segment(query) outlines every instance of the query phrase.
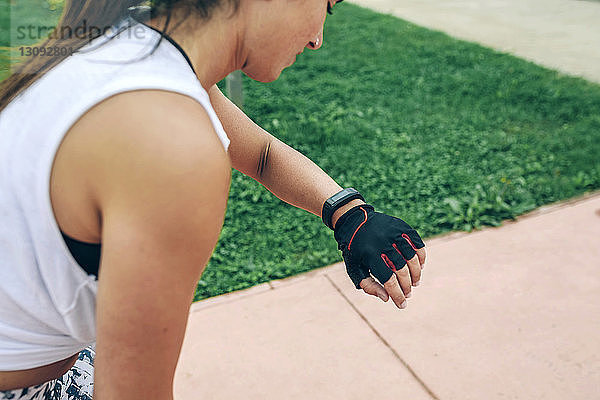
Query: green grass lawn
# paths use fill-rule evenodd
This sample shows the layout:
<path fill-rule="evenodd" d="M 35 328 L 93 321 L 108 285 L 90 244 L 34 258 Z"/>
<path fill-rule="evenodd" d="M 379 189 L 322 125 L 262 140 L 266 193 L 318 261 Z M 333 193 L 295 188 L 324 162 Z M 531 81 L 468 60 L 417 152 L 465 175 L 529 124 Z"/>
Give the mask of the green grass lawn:
<path fill-rule="evenodd" d="M 338 6 L 326 26 L 324 47 L 318 51 L 307 51 L 276 82 L 265 85 L 244 78 L 245 111 L 263 127 L 316 162 L 342 186 L 357 188 L 376 209 L 404 219 L 426 237 L 454 230 L 468 230 L 499 223 L 540 206 L 600 188 L 600 86 L 554 72 L 522 60 L 387 16 L 344 3 Z M 342 260 L 332 233 L 317 217 L 282 202 L 256 182 L 234 170 L 225 224 L 218 244 L 196 291 L 196 300 L 256 285 Z"/>
<path fill-rule="evenodd" d="M 404 219 L 426 237 L 454 230 L 466 230 L 499 223 L 540 206 L 600 188 L 600 87 L 580 79 L 567 77 L 525 61 L 346 3 L 339 5 L 326 24 L 324 47 L 317 52 L 307 51 L 275 83 L 261 84 L 245 78 L 245 111 L 263 127 L 316 162 L 341 185 L 355 187 L 379 210 Z M 332 233 L 317 217 L 283 203 L 257 183 L 234 171 L 226 223 L 214 254 L 197 288 L 197 300 L 342 261 Z"/>

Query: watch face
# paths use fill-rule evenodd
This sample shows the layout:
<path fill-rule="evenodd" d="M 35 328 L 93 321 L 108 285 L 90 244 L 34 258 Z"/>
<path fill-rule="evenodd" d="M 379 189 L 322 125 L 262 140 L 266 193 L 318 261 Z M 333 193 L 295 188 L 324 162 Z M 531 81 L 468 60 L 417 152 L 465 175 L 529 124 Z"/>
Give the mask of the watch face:
<path fill-rule="evenodd" d="M 344 197 L 350 194 L 352 194 L 356 191 L 349 189 L 344 189 L 344 190 L 335 195 L 331 198 L 333 203 L 334 203 L 338 201 Z"/>
<path fill-rule="evenodd" d="M 345 191 L 343 191 L 335 195 L 332 199 L 333 202 L 337 202 L 338 201 L 342 198 L 347 194 Z"/>

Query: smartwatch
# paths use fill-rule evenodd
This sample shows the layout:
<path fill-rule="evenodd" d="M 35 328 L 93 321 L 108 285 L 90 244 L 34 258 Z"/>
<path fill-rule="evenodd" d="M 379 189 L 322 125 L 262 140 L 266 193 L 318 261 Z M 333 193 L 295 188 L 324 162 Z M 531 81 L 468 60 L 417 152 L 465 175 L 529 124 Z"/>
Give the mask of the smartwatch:
<path fill-rule="evenodd" d="M 326 226 L 333 230 L 332 221 L 332 217 L 335 211 L 339 208 L 353 200 L 358 199 L 365 201 L 361 194 L 357 190 L 353 188 L 346 188 L 332 196 L 325 201 L 323 205 L 322 212 L 322 219 Z"/>

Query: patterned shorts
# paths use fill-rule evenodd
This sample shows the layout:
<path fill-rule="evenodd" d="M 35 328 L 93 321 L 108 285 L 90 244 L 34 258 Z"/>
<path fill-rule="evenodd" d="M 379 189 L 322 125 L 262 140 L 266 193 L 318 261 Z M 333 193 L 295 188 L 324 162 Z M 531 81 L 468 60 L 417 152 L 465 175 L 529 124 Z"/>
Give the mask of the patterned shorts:
<path fill-rule="evenodd" d="M 38 385 L 25 388 L 6 391 L 0 391 L 0 400 L 92 400 L 93 395 L 94 373 L 93 367 L 95 355 L 95 346 L 90 346 L 80 352 L 77 360 L 71 369 L 61 377 Z"/>

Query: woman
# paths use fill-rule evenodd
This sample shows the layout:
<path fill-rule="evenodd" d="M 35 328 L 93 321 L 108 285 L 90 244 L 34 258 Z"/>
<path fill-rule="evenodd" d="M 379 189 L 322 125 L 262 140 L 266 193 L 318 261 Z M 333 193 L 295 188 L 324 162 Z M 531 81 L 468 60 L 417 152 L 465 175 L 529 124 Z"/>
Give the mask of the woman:
<path fill-rule="evenodd" d="M 412 286 L 419 283 L 426 250 L 418 234 L 403 221 L 374 211 L 354 189 L 343 189 L 311 161 L 261 129 L 222 95 L 215 84 L 237 68 L 257 81 L 274 81 L 304 48 L 319 49 L 326 12 L 335 6 L 335 0 L 159 0 L 151 3 L 151 18 L 140 24 L 128 14 L 141 1 L 89 0 L 67 2 L 61 23 L 44 47 L 58 49 L 53 56 L 33 58 L 2 84 L 0 95 L 0 296 L 0 399 L 88 399 L 95 399 L 171 399 L 173 378 L 195 287 L 216 244 L 225 214 L 232 167 L 259 181 L 279 198 L 321 217 L 334 232 L 354 286 L 387 302 L 389 295 L 398 308 L 404 308 Z M 63 49 L 73 50 L 73 56 L 65 56 Z"/>

